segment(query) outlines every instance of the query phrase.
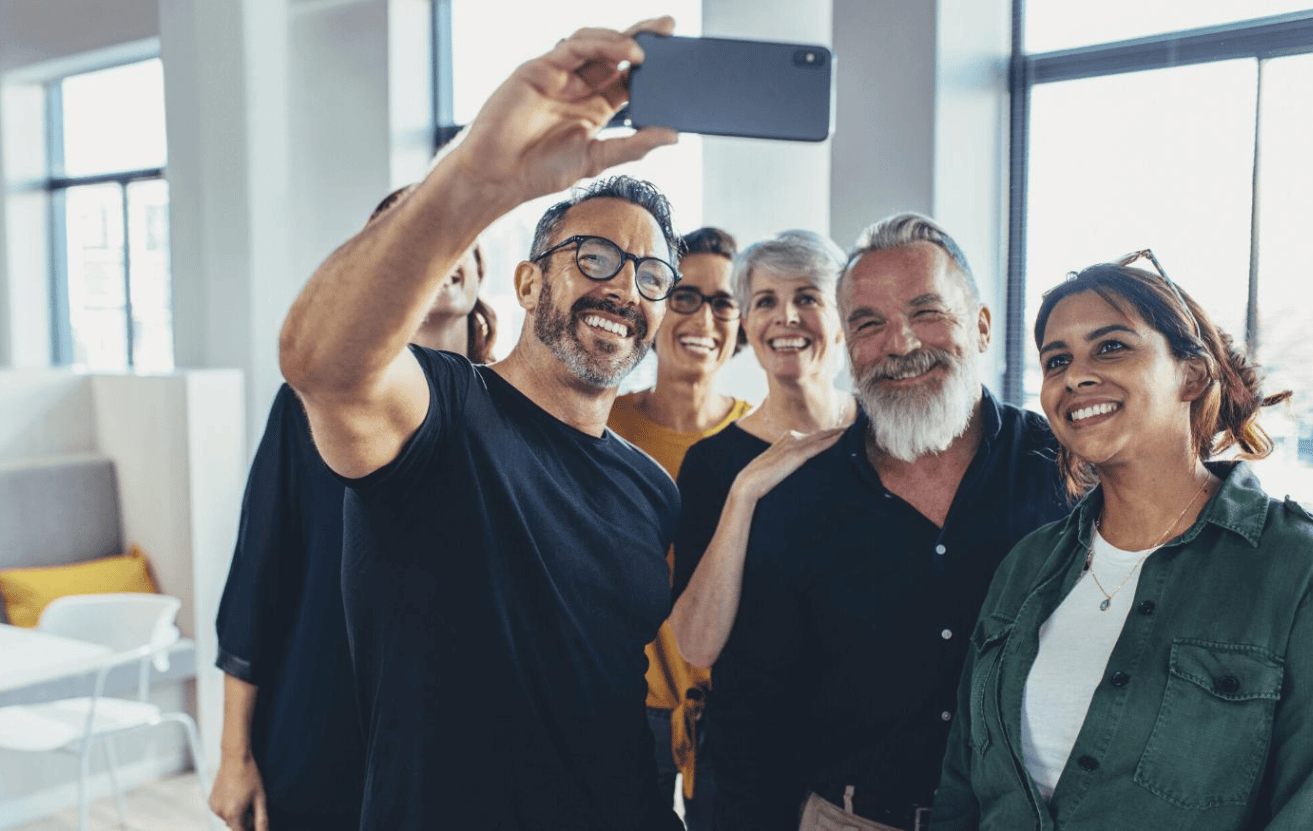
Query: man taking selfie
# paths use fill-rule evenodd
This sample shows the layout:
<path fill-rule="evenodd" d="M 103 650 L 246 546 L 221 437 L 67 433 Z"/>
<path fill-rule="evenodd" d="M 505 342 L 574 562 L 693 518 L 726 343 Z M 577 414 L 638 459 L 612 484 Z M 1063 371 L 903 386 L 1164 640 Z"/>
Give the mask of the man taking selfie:
<path fill-rule="evenodd" d="M 679 507 L 676 487 L 653 461 L 604 428 L 618 383 L 648 350 L 675 282 L 676 241 L 665 199 L 651 185 L 624 177 L 604 181 L 552 208 L 540 221 L 531 252 L 515 271 L 515 292 L 526 316 L 520 340 L 503 362 L 477 368 L 460 356 L 407 346 L 436 285 L 487 225 L 511 208 L 675 141 L 671 131 L 650 129 L 609 141 L 595 137 L 627 97 L 622 63 L 643 60 L 632 34 L 585 28 L 519 69 L 493 93 L 461 142 L 396 207 L 341 246 L 314 274 L 289 313 L 281 337 L 281 369 L 306 406 L 319 453 L 346 485 L 342 591 L 366 738 L 367 773 L 361 829 L 679 829 L 679 820 L 658 791 L 644 708 L 644 645 L 653 638 L 669 606 L 665 554 Z M 633 28 L 669 32 L 674 23 L 665 17 Z"/>

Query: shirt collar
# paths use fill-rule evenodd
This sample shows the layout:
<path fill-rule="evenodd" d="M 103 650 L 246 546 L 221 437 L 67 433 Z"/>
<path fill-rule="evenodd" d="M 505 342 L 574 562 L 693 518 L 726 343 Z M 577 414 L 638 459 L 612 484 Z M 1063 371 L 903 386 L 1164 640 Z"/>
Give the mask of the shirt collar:
<path fill-rule="evenodd" d="M 1196 521 L 1180 538 L 1181 544 L 1187 544 L 1200 534 L 1206 525 L 1213 524 L 1238 535 L 1257 548 L 1266 520 L 1270 500 L 1252 469 L 1245 461 L 1206 462 L 1208 469 L 1221 479 L 1221 487 L 1208 502 Z M 1080 501 L 1065 521 L 1064 532 L 1074 532 L 1083 547 L 1089 545 L 1092 522 L 1101 510 L 1103 502 L 1101 488 L 1096 487 Z"/>

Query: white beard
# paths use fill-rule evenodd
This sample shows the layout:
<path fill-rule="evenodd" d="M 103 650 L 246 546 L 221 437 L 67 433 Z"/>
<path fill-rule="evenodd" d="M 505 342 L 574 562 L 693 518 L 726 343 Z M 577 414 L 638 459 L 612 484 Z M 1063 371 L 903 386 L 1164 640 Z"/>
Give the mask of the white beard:
<path fill-rule="evenodd" d="M 910 463 L 923 456 L 941 453 L 966 431 L 980 395 L 981 386 L 978 363 L 971 359 L 961 360 L 942 350 L 922 349 L 902 359 L 890 359 L 865 368 L 856 379 L 855 386 L 871 424 L 871 434 L 877 447 L 895 459 Z M 938 361 L 949 369 L 942 381 L 936 384 L 927 382 L 918 388 L 896 391 L 883 388 L 881 383 L 884 378 L 910 370 L 926 371 Z"/>

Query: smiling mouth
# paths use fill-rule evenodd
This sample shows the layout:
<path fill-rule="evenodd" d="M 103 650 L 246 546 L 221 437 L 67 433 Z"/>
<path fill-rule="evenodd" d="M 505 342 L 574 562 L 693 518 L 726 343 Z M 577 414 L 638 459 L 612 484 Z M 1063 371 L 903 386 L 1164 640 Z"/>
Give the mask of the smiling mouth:
<path fill-rule="evenodd" d="M 710 354 L 714 352 L 716 348 L 716 344 L 714 340 L 710 338 L 694 336 L 683 336 L 678 339 L 678 343 L 683 347 L 692 351 L 704 354 Z"/>
<path fill-rule="evenodd" d="M 582 319 L 585 324 L 591 327 L 603 330 L 621 337 L 629 337 L 631 333 L 630 328 L 620 323 L 615 322 L 597 315 L 585 315 Z"/>
<path fill-rule="evenodd" d="M 900 373 L 892 374 L 886 374 L 884 377 L 885 380 L 898 382 L 910 380 L 926 376 L 939 364 L 935 363 L 923 370 L 919 368 L 908 369 Z"/>
<path fill-rule="evenodd" d="M 1079 421 L 1097 416 L 1108 414 L 1120 409 L 1120 405 L 1109 402 L 1091 405 L 1077 410 L 1069 412 L 1067 416 L 1068 421 L 1074 423 Z"/>
<path fill-rule="evenodd" d="M 771 339 L 767 342 L 771 349 L 775 351 L 786 352 L 795 352 L 806 348 L 812 342 L 804 337 L 792 336 L 794 337 L 783 337 Z"/>

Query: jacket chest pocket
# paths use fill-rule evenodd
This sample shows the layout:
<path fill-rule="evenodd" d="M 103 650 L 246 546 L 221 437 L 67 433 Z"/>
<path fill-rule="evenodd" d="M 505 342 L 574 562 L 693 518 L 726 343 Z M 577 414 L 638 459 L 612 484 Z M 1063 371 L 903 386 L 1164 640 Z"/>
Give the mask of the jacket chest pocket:
<path fill-rule="evenodd" d="M 971 679 L 970 702 L 971 747 L 979 754 L 983 754 L 990 744 L 991 729 L 1001 729 L 1001 723 L 996 722 L 999 711 L 998 689 L 1001 657 L 1013 627 L 1013 622 L 989 617 L 979 620 L 971 638 L 975 653 Z M 990 724 L 990 719 L 995 719 L 995 723 Z"/>
<path fill-rule="evenodd" d="M 1203 809 L 1221 805 L 1247 803 L 1257 775 L 1263 770 L 1270 742 L 1275 708 L 1280 698 L 1284 672 L 1282 659 L 1262 647 L 1178 638 L 1172 646 L 1168 680 L 1160 712 L 1134 775 L 1134 781 L 1170 803 L 1186 809 Z"/>

